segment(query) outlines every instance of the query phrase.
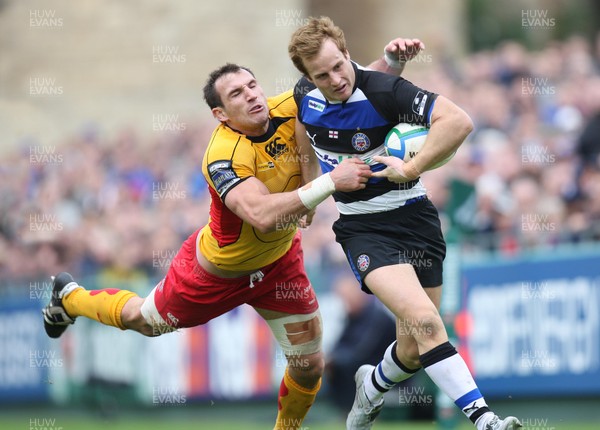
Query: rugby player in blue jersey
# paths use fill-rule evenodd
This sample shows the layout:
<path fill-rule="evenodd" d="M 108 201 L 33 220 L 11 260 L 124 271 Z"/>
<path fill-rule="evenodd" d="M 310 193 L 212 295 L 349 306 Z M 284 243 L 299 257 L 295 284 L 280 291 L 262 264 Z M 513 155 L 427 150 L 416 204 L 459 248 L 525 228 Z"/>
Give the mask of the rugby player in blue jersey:
<path fill-rule="evenodd" d="M 341 216 L 333 229 L 363 290 L 376 296 L 397 317 L 397 340 L 389 346 L 378 366 L 362 365 L 355 375 L 357 390 L 354 404 L 347 418 L 347 429 L 370 429 L 382 407 L 384 393 L 422 368 L 440 389 L 447 394 L 479 430 L 512 430 L 522 426 L 516 417 L 500 418 L 490 410 L 464 361 L 450 342 L 439 312 L 442 287 L 442 266 L 446 249 L 436 208 L 428 199 L 419 175 L 458 149 L 473 127 L 470 117 L 449 99 L 420 88 L 402 78 L 364 69 L 351 61 L 342 30 L 326 17 L 312 18 L 293 34 L 289 47 L 289 54 L 295 66 L 305 76 L 296 84 L 295 97 L 298 106 L 297 139 L 305 132 L 304 146 L 312 145 L 323 172 L 332 171 L 344 158 L 357 157 L 370 166 L 373 173 L 365 188 L 356 191 L 332 193 Z M 419 154 L 406 163 L 398 158 L 384 156 L 384 139 L 389 130 L 401 121 L 430 127 L 426 142 Z M 390 67 L 401 63 L 387 53 L 386 58 Z"/>

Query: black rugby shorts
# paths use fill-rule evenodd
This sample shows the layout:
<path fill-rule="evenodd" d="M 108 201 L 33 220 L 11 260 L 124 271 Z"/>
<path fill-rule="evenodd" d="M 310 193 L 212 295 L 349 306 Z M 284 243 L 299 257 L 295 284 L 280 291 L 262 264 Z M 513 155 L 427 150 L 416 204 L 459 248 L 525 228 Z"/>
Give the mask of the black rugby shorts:
<path fill-rule="evenodd" d="M 374 269 L 386 266 L 405 263 L 412 265 L 423 288 L 442 286 L 443 261 L 445 257 L 446 247 L 437 210 L 431 201 L 425 197 L 420 200 L 394 210 L 379 213 L 354 215 L 341 215 L 333 226 L 337 241 L 342 247 L 357 279 L 365 292 L 372 294 L 363 280 Z"/>

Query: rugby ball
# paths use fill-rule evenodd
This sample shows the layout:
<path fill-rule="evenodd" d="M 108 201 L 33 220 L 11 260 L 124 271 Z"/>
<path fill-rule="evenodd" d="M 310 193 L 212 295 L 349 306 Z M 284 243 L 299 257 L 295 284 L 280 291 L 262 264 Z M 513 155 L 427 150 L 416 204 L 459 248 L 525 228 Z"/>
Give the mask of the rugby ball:
<path fill-rule="evenodd" d="M 423 126 L 406 123 L 399 123 L 389 131 L 385 139 L 384 145 L 387 156 L 394 156 L 399 158 L 406 162 L 413 158 L 420 151 L 424 144 L 429 130 L 427 127 Z M 442 166 L 452 159 L 454 152 L 448 157 L 428 169 L 429 170 L 435 169 Z"/>

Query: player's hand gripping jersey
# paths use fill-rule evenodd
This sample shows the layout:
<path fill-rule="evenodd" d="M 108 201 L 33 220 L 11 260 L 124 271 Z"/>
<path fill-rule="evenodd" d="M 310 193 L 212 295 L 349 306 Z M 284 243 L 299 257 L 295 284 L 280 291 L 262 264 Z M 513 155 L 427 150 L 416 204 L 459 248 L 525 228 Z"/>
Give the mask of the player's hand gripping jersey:
<path fill-rule="evenodd" d="M 202 230 L 199 236 L 199 246 L 202 253 L 208 260 L 223 270 L 241 271 L 258 269 L 273 262 L 281 257 L 288 251 L 297 229 L 291 219 L 282 219 L 278 225 L 276 231 L 264 234 L 245 222 L 224 205 L 227 193 L 246 179 L 253 176 L 260 180 L 273 193 L 293 191 L 299 187 L 301 178 L 298 153 L 294 136 L 295 120 L 297 109 L 292 94 L 292 90 L 268 99 L 270 118 L 269 130 L 264 135 L 255 137 L 246 136 L 222 124 L 215 129 L 204 156 L 202 167 L 203 173 L 209 185 L 211 200 L 210 214 L 208 223 Z"/>

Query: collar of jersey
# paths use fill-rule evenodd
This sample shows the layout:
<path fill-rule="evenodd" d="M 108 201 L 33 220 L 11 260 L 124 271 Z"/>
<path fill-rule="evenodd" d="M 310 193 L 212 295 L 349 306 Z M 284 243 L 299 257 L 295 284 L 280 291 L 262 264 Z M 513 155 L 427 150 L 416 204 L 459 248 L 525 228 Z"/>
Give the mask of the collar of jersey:
<path fill-rule="evenodd" d="M 275 128 L 270 118 L 269 120 L 269 125 L 267 131 L 263 135 L 255 136 L 250 136 L 246 135 L 238 130 L 235 129 L 226 124 L 222 124 L 227 128 L 228 128 L 235 133 L 244 137 L 254 143 L 259 143 L 264 142 L 270 138 L 275 132 Z"/>
<path fill-rule="evenodd" d="M 276 117 L 269 119 L 269 125 L 267 131 L 263 134 L 259 136 L 248 136 L 230 127 L 226 124 L 223 124 L 236 133 L 245 137 L 253 143 L 264 143 L 268 140 L 273 136 L 280 125 L 285 122 L 294 118 L 288 117 Z"/>

